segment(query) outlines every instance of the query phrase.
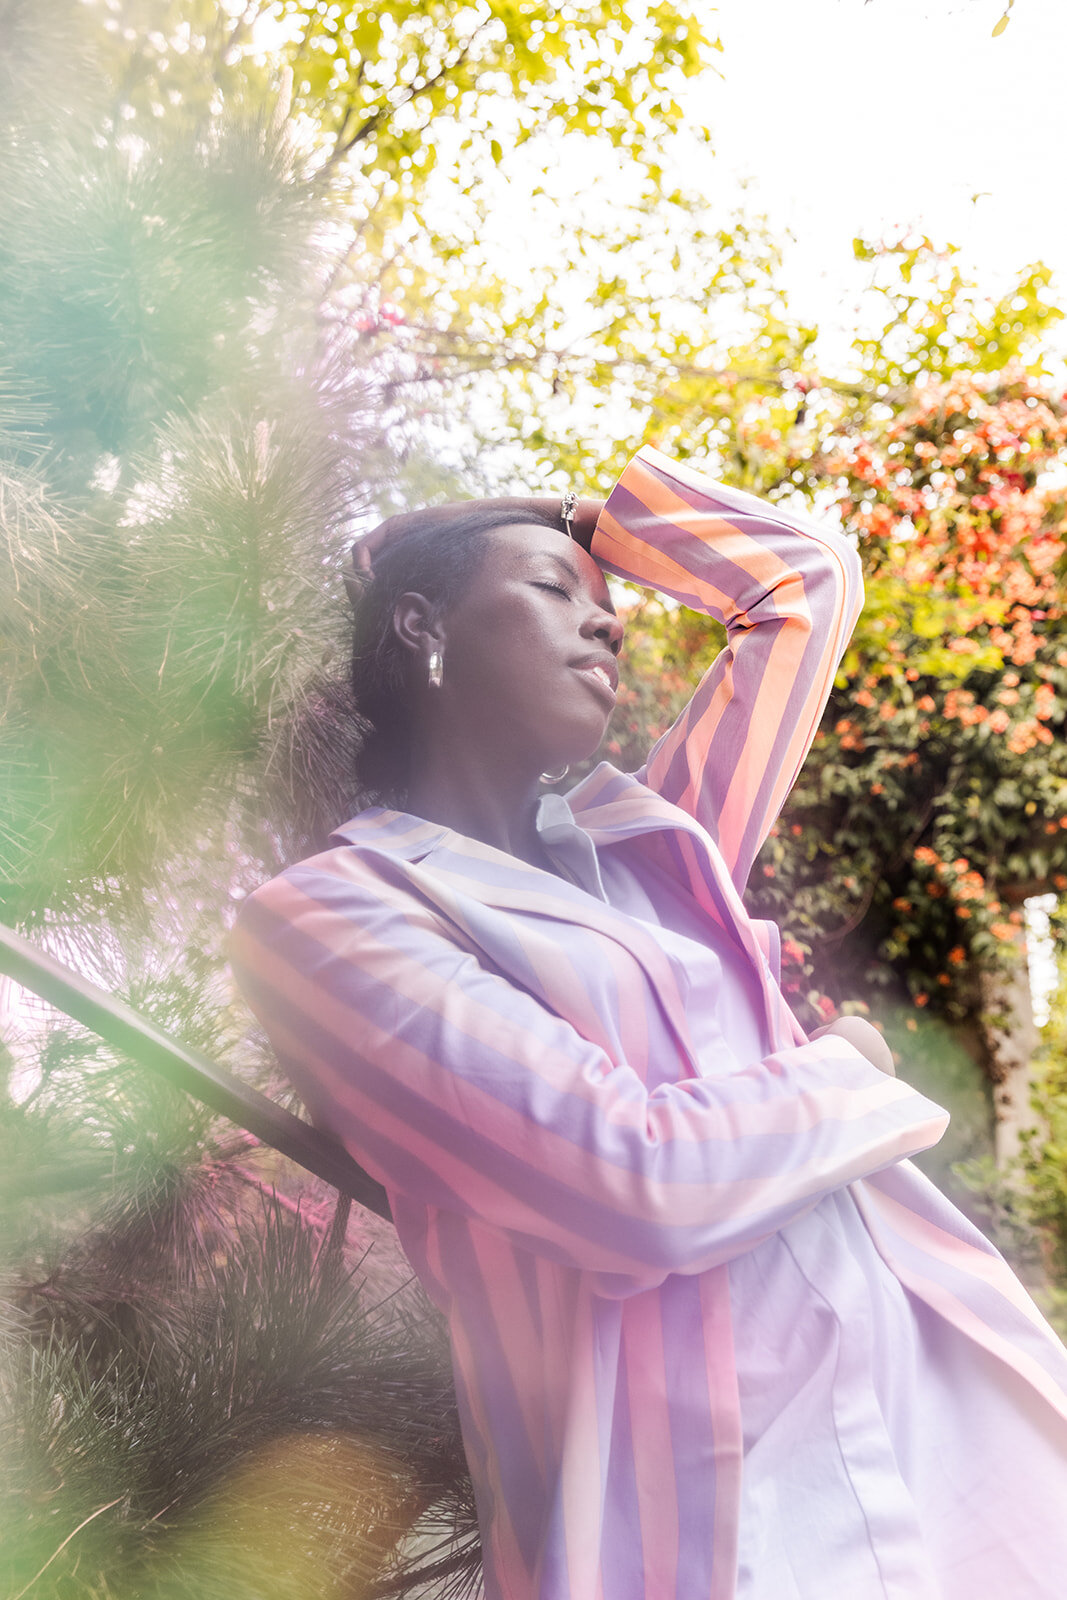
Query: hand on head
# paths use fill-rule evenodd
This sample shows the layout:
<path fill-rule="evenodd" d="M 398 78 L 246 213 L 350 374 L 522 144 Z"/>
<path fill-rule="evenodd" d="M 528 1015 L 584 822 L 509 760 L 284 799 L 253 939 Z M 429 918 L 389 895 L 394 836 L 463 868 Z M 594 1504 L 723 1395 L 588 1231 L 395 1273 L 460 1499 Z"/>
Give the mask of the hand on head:
<path fill-rule="evenodd" d="M 559 520 L 560 532 L 564 531 L 561 502 L 558 496 L 542 497 L 505 497 L 454 502 L 395 515 L 386 519 L 354 543 L 351 554 L 352 570 L 345 578 L 351 595 L 353 583 L 362 584 L 372 577 L 374 557 L 392 541 L 418 529 L 436 526 L 443 530 L 451 523 L 462 523 L 478 507 L 495 509 L 501 513 L 502 521 L 515 521 L 517 516 L 529 513 L 531 521 Z M 588 551 L 604 501 L 586 498 L 574 502 L 570 520 L 571 535 L 575 543 Z"/>

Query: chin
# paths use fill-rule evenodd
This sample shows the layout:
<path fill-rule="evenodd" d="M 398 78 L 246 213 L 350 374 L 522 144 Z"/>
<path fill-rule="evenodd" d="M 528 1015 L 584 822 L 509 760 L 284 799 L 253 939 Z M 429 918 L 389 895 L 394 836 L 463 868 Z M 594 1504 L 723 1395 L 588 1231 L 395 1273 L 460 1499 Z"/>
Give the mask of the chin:
<path fill-rule="evenodd" d="M 610 716 L 601 715 L 590 718 L 588 707 L 565 707 L 575 713 L 570 717 L 558 716 L 564 706 L 557 706 L 557 717 L 553 719 L 551 744 L 545 744 L 540 769 L 544 772 L 559 772 L 565 765 L 572 768 L 589 760 L 601 746 L 610 722 Z M 545 718 L 540 730 L 543 736 L 546 731 Z M 536 747 L 541 741 L 532 739 L 530 744 Z"/>

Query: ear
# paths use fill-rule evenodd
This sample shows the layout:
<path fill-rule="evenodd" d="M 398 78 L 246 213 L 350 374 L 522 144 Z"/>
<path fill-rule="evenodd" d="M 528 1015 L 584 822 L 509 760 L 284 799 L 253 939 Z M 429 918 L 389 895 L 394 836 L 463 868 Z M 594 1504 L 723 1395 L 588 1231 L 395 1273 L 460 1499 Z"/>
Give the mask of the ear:
<path fill-rule="evenodd" d="M 393 613 L 393 629 L 402 646 L 427 666 L 432 652 L 444 650 L 444 631 L 437 610 L 425 596 L 416 592 L 404 592 L 397 601 Z"/>

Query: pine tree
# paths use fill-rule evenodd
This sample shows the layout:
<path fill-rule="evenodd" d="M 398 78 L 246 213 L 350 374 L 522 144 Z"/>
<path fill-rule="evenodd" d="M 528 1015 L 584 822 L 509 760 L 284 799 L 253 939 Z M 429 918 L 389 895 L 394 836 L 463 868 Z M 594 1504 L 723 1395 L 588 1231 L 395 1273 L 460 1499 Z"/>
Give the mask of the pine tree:
<path fill-rule="evenodd" d="M 214 93 L 212 60 L 191 61 L 172 117 L 136 105 L 136 57 L 106 26 L 106 9 L 60 0 L 44 16 L 33 0 L 5 0 L 0 11 L 0 652 L 4 690 L 0 743 L 0 913 L 180 1036 L 267 1082 L 273 1067 L 231 1009 L 220 944 L 228 906 L 345 809 L 347 710 L 337 685 L 347 617 L 337 570 L 350 525 L 388 466 L 374 376 L 321 310 L 335 202 L 277 101 Z M 1 1112 L 4 1274 L 0 1566 L 6 1596 L 363 1595 L 387 1573 L 400 1592 L 414 1581 L 393 1551 L 411 1525 L 448 1536 L 444 1591 L 476 1572 L 477 1539 L 441 1330 L 373 1218 L 349 1229 L 349 1207 L 72 1025 L 29 1015 L 9 1038 Z"/>

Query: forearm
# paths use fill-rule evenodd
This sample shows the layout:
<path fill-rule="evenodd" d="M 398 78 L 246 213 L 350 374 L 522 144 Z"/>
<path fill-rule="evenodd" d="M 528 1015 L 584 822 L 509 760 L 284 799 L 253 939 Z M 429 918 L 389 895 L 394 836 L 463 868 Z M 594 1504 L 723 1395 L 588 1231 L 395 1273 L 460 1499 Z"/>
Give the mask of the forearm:
<path fill-rule="evenodd" d="M 607 572 L 654 588 L 726 625 L 728 641 L 677 722 L 652 750 L 642 778 L 650 787 L 694 817 L 712 834 L 740 889 L 814 736 L 861 599 L 858 559 L 845 540 L 799 515 L 707 479 L 646 449 L 628 465 L 601 515 L 590 553 Z"/>
<path fill-rule="evenodd" d="M 386 1185 L 448 1210 L 480 1216 L 558 1261 L 616 1279 L 604 1292 L 625 1293 L 660 1280 L 668 1272 L 696 1272 L 729 1259 L 801 1215 L 825 1194 L 917 1152 L 939 1139 L 947 1119 L 938 1107 L 868 1064 L 849 1043 L 833 1038 L 784 1050 L 725 1078 L 688 1079 L 649 1091 L 627 1063 L 614 1062 L 567 1023 L 441 934 L 439 920 L 402 888 L 381 881 L 359 886 L 360 863 L 347 859 L 324 870 L 320 857 L 249 897 L 230 950 L 245 991 L 313 1115 Z"/>

